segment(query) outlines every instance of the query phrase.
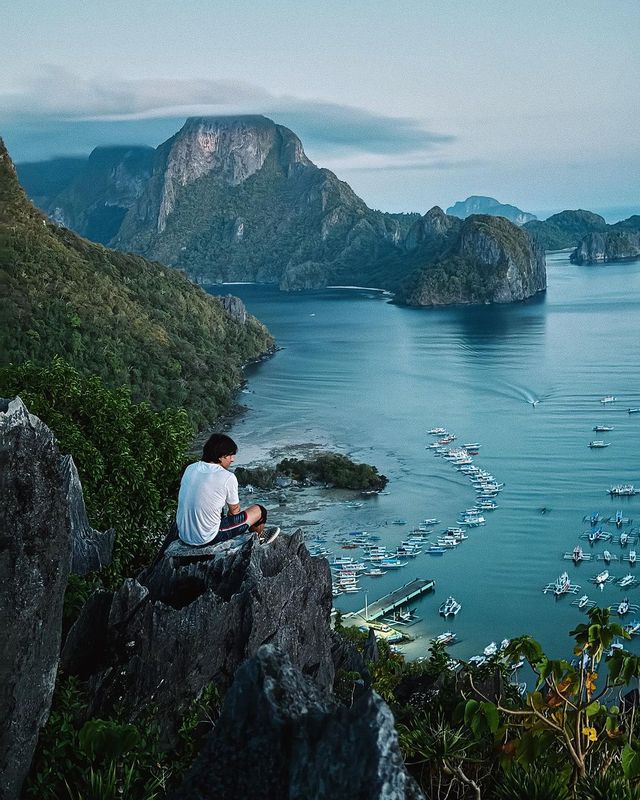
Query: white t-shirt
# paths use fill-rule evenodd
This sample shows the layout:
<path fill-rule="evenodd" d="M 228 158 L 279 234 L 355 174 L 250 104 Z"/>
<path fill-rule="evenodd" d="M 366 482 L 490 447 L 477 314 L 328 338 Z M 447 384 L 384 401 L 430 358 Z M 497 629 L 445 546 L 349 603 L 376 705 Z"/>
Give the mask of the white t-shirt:
<path fill-rule="evenodd" d="M 179 493 L 176 520 L 180 539 L 188 544 L 195 545 L 205 544 L 213 540 L 219 529 L 222 510 L 226 504 L 232 505 L 239 504 L 237 477 L 219 464 L 199 461 L 187 466 L 182 478 Z"/>

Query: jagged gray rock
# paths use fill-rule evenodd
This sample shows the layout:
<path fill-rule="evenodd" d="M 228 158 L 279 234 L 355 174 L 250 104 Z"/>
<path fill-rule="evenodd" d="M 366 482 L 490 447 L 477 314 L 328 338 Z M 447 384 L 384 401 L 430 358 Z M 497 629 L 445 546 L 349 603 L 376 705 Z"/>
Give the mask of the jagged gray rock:
<path fill-rule="evenodd" d="M 100 534 L 88 525 L 78 476 L 71 458 L 61 456 L 52 432 L 39 418 L 29 413 L 20 399 L 0 400 L 1 519 L 0 576 L 0 611 L 2 647 L 0 662 L 0 799 L 7 800 L 16 798 L 30 765 L 40 728 L 48 716 L 57 672 L 62 628 L 63 598 L 72 562 L 83 571 L 108 561 L 113 536 Z"/>
<path fill-rule="evenodd" d="M 244 325 L 247 319 L 247 313 L 245 305 L 239 298 L 232 295 L 227 295 L 222 298 L 222 303 L 223 307 L 230 317 L 237 322 Z"/>
<path fill-rule="evenodd" d="M 571 254 L 570 261 L 580 265 L 604 263 L 611 261 L 632 261 L 640 258 L 640 231 L 628 230 L 609 230 L 605 232 L 592 232 L 583 237 L 578 246 Z"/>
<path fill-rule="evenodd" d="M 103 533 L 92 528 L 89 523 L 83 498 L 82 489 L 76 466 L 71 456 L 64 456 L 63 461 L 63 471 L 65 475 L 65 491 L 70 520 L 72 535 L 72 557 L 71 572 L 76 575 L 83 576 L 91 572 L 100 570 L 110 564 L 115 535 L 115 531 L 109 530 Z"/>
<path fill-rule="evenodd" d="M 91 715 L 108 714 L 117 703 L 134 719 L 152 704 L 164 733 L 170 738 L 186 705 L 212 682 L 226 689 L 240 663 L 269 641 L 277 644 L 288 653 L 293 663 L 321 687 L 330 688 L 334 678 L 329 621 L 332 602 L 330 569 L 325 559 L 310 557 L 299 531 L 291 536 L 281 535 L 272 545 L 260 545 L 252 534 L 212 547 L 212 555 L 190 547 L 185 558 L 178 545 L 171 546 L 163 557 L 133 580 L 126 581 L 118 592 L 94 596 L 85 607 L 65 642 L 62 661 L 65 672 L 88 679 Z"/>
<path fill-rule="evenodd" d="M 288 657 L 271 644 L 259 648 L 256 656 L 241 666 L 227 695 L 220 718 L 180 788 L 170 800 L 232 800 L 259 797 L 265 800 L 417 800 L 424 796 L 406 770 L 401 756 L 391 710 L 377 694 L 368 692 L 359 697 L 350 709 L 339 704 L 293 667 Z"/>

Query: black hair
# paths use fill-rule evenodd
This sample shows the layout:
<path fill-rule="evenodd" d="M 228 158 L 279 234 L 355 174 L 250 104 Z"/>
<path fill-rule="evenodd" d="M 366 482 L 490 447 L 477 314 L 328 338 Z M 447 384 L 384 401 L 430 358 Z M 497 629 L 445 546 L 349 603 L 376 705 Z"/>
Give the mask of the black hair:
<path fill-rule="evenodd" d="M 218 463 L 220 458 L 227 455 L 236 454 L 238 449 L 236 443 L 227 435 L 213 433 L 203 447 L 203 453 L 202 460 L 206 462 Z"/>

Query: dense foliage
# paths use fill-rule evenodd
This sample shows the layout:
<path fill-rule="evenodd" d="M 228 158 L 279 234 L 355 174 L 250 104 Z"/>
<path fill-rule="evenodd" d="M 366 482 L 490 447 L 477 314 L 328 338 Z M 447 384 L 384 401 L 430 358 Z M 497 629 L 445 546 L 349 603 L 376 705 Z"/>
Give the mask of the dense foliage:
<path fill-rule="evenodd" d="M 277 476 L 286 476 L 296 481 L 319 483 L 336 488 L 366 491 L 380 491 L 389 483 L 387 477 L 379 474 L 376 467 L 353 461 L 345 455 L 334 453 L 324 453 L 309 459 L 284 459 L 274 467 L 236 468 L 235 473 L 241 485 L 251 484 L 257 488 L 266 489 L 275 488 Z"/>
<path fill-rule="evenodd" d="M 450 798 L 494 798 L 498 800 L 601 800 L 615 798 L 629 800 L 640 797 L 640 724 L 636 712 L 637 694 L 624 694 L 640 680 L 640 658 L 618 648 L 610 649 L 615 637 L 630 638 L 620 625 L 610 620 L 608 609 L 591 609 L 588 621 L 573 629 L 575 661 L 549 659 L 537 642 L 527 635 L 511 641 L 510 645 L 480 667 L 450 660 L 443 646 L 433 642 L 427 659 L 409 664 L 381 643 L 379 662 L 369 664 L 374 686 L 392 706 L 406 763 L 431 800 Z M 523 695 L 516 689 L 514 664 L 522 659 L 533 676 L 533 686 Z M 363 652 L 367 634 L 353 628 L 344 628 L 338 616 L 337 630 Z M 342 699 L 350 702 L 349 682 L 360 676 L 340 675 L 338 684 Z M 599 676 L 598 665 L 606 666 Z"/>
<path fill-rule="evenodd" d="M 336 488 L 377 491 L 383 489 L 388 483 L 386 476 L 379 474 L 376 467 L 362 463 L 355 463 L 345 455 L 334 453 L 326 453 L 311 459 L 284 459 L 277 466 L 278 471 L 298 481 L 308 480 L 323 483 Z"/>
<path fill-rule="evenodd" d="M 30 412 L 41 418 L 54 432 L 62 452 L 71 454 L 77 467 L 91 524 L 100 530 L 114 528 L 116 532 L 113 563 L 106 576 L 111 583 L 118 584 L 123 578 L 134 574 L 152 558 L 175 510 L 177 483 L 187 459 L 187 451 L 193 432 L 186 411 L 179 409 L 153 410 L 147 403 L 132 403 L 129 388 L 108 389 L 98 377 L 85 377 L 60 358 L 55 358 L 49 368 L 27 363 L 19 367 L 0 367 L 0 397 L 20 395 Z"/>
<path fill-rule="evenodd" d="M 163 745 L 152 707 L 135 725 L 116 717 L 107 719 L 87 718 L 87 703 L 82 686 L 76 679 L 68 678 L 60 681 L 57 687 L 49 720 L 41 733 L 31 771 L 23 792 L 24 800 L 107 800 L 161 800 L 174 787 L 189 766 L 202 743 L 203 737 L 213 728 L 219 714 L 221 699 L 216 687 L 207 687 L 185 712 L 178 733 L 176 746 L 169 750 Z"/>
<path fill-rule="evenodd" d="M 185 407 L 197 425 L 208 423 L 228 408 L 233 392 L 242 380 L 241 365 L 272 348 L 273 342 L 266 328 L 249 315 L 244 323 L 225 311 L 222 300 L 208 295 L 176 271 L 129 254 L 106 250 L 48 222 L 26 199 L 4 146 L 0 141 L 0 278 L 3 288 L 2 310 L 3 322 L 0 334 L 0 364 L 31 362 L 46 364 L 59 354 L 83 374 L 100 376 L 111 387 L 127 385 L 134 400 L 149 402 L 154 408 Z"/>
<path fill-rule="evenodd" d="M 586 234 L 606 230 L 607 225 L 603 217 L 595 213 L 583 210 L 567 210 L 554 215 L 543 221 L 537 220 L 526 223 L 523 227 L 533 236 L 537 239 L 545 250 L 557 250 L 576 246 Z"/>

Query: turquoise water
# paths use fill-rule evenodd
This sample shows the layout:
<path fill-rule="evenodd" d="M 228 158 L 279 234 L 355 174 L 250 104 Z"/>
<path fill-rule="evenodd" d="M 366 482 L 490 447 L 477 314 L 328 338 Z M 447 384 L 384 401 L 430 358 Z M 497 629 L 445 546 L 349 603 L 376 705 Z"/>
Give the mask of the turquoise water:
<path fill-rule="evenodd" d="M 640 605 L 640 587 L 624 590 L 609 584 L 601 594 L 589 581 L 603 566 L 595 561 L 577 565 L 562 560 L 562 553 L 573 549 L 586 525 L 583 516 L 597 510 L 606 516 L 621 508 L 640 525 L 640 496 L 612 500 L 605 491 L 613 483 L 631 482 L 640 487 L 640 414 L 629 415 L 626 408 L 640 405 L 640 263 L 576 268 L 564 252 L 548 255 L 548 292 L 526 304 L 432 310 L 399 308 L 374 291 L 336 290 L 289 295 L 264 286 L 229 286 L 224 289 L 242 297 L 249 310 L 268 325 L 282 349 L 275 357 L 247 371 L 248 392 L 241 396 L 249 411 L 231 432 L 240 445 L 240 465 L 273 446 L 311 442 L 331 446 L 376 466 L 390 478 L 387 494 L 364 500 L 360 510 L 339 503 L 322 514 L 322 529 L 331 532 L 365 529 L 380 536 L 386 545 L 396 545 L 422 518 L 435 517 L 452 526 L 459 512 L 473 504 L 474 493 L 469 481 L 450 464 L 426 449 L 428 428 L 441 425 L 458 436 L 457 442 L 478 441 L 483 447 L 474 462 L 505 483 L 495 511 L 486 513 L 487 525 L 470 532 L 469 539 L 443 557 L 418 556 L 403 569 L 360 581 L 370 602 L 414 577 L 435 578 L 437 591 L 414 604 L 422 621 L 409 630 L 417 640 L 405 649 L 411 658 L 424 654 L 429 637 L 451 628 L 459 636 L 451 654 L 466 658 L 480 651 L 490 642 L 527 632 L 537 637 L 553 656 L 569 654 L 568 631 L 583 618 L 567 597 L 556 600 L 540 590 L 565 570 L 599 604 L 617 604 L 625 594 Z M 436 610 L 449 593 L 463 604 L 455 621 L 443 622 Z M 336 598 L 336 606 L 345 612 L 363 608 L 365 592 Z M 582 545 L 586 551 L 622 553 L 619 545 Z M 588 442 L 601 437 L 612 443 L 604 450 L 589 450 Z M 610 434 L 595 434 L 591 428 L 601 422 L 616 426 Z M 618 578 L 631 570 L 620 561 L 609 569 Z M 603 406 L 599 401 L 605 395 L 617 395 L 617 402 Z M 406 527 L 388 524 L 399 517 L 408 520 Z M 342 550 L 329 539 L 337 555 L 355 553 Z M 637 639 L 630 648 L 640 652 Z"/>

